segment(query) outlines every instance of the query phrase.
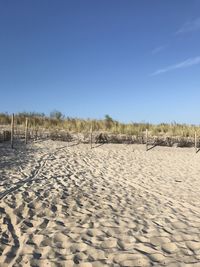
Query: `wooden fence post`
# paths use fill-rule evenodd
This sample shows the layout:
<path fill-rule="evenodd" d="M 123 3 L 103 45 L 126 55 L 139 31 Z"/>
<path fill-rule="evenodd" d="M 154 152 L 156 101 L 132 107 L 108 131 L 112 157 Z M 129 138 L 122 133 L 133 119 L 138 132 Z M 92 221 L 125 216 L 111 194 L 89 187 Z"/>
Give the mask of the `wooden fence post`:
<path fill-rule="evenodd" d="M 148 129 L 146 129 L 146 151 L 148 151 Z"/>
<path fill-rule="evenodd" d="M 13 150 L 14 133 L 14 114 L 12 114 L 11 121 L 11 147 Z"/>
<path fill-rule="evenodd" d="M 195 132 L 195 138 L 194 136 L 195 140 L 195 153 L 197 153 L 197 139 L 196 130 Z"/>
<path fill-rule="evenodd" d="M 26 118 L 25 125 L 25 144 L 27 144 L 28 134 L 28 118 Z"/>
<path fill-rule="evenodd" d="M 92 130 L 92 125 L 91 123 L 90 134 L 90 146 L 92 150 L 92 134 L 93 128 Z"/>

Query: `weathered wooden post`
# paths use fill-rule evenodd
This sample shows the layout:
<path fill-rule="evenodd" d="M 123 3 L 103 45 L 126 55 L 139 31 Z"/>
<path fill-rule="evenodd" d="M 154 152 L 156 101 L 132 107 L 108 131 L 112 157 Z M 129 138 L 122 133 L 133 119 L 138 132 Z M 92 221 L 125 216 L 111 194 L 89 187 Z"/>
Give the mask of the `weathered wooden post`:
<path fill-rule="evenodd" d="M 92 150 L 92 136 L 93 128 L 92 130 L 92 125 L 91 123 L 90 134 L 90 146 Z"/>
<path fill-rule="evenodd" d="M 146 129 L 146 151 L 148 151 L 148 129 Z"/>
<path fill-rule="evenodd" d="M 34 127 L 32 131 L 32 136 L 34 139 L 35 140 L 39 139 L 38 138 L 38 129 L 34 126 Z"/>
<path fill-rule="evenodd" d="M 28 134 L 28 118 L 26 118 L 25 125 L 25 144 L 27 144 Z"/>
<path fill-rule="evenodd" d="M 194 139 L 195 143 L 195 153 L 197 153 L 197 135 L 195 130 L 195 136 L 194 137 L 195 141 Z"/>
<path fill-rule="evenodd" d="M 11 121 L 11 147 L 13 150 L 14 133 L 14 114 L 12 114 Z"/>

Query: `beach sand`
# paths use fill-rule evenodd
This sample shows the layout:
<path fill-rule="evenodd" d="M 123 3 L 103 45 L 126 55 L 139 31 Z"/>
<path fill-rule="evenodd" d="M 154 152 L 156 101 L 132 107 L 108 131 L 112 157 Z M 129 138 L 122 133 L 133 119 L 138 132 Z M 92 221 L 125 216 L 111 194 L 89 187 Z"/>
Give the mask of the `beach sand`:
<path fill-rule="evenodd" d="M 200 266 L 200 153 L 195 154 L 193 148 L 178 148 L 156 147 L 146 152 L 144 145 L 95 145 L 91 150 L 89 145 L 75 145 L 62 142 L 44 141 L 29 144 L 27 148 L 10 149 L 7 144 L 0 144 L 0 266 L 67 266 L 93 267 L 108 266 L 170 266 Z"/>

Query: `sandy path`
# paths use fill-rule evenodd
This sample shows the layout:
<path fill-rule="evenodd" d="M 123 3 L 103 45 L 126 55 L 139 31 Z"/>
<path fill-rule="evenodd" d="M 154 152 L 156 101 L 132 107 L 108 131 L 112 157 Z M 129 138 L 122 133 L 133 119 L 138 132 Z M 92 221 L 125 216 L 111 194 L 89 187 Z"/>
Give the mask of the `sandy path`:
<path fill-rule="evenodd" d="M 0 204 L 0 233 L 1 251 L 0 262 L 4 264 L 0 266 L 118 266 L 200 266 L 200 181 L 199 177 L 200 169 L 200 153 L 196 155 L 192 149 L 158 148 L 145 152 L 144 146 L 128 145 L 104 145 L 91 150 L 88 145 L 65 147 L 66 143 L 56 142 L 43 142 L 45 143 L 34 144 L 25 152 L 20 155 L 4 151 L 4 157 L 1 161 L 2 167 L 0 171 L 1 180 L 0 195 L 1 199 Z"/>

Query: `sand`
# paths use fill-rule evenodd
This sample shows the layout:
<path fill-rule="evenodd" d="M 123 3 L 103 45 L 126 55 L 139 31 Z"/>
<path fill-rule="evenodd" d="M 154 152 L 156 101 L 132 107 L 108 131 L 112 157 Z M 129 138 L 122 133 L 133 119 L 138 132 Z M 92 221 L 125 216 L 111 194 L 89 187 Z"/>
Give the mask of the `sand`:
<path fill-rule="evenodd" d="M 200 266 L 200 153 L 195 154 L 192 148 L 174 148 L 156 147 L 146 153 L 144 145 L 116 145 L 106 144 L 101 146 L 97 145 L 91 150 L 89 145 L 75 145 L 62 142 L 45 141 L 29 144 L 27 148 L 19 147 L 13 150 L 9 149 L 8 144 L 0 144 L 0 266 L 78 266 L 82 267 L 119 266 L 189 266 Z"/>

